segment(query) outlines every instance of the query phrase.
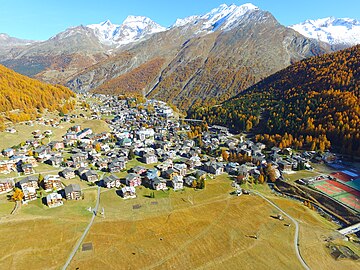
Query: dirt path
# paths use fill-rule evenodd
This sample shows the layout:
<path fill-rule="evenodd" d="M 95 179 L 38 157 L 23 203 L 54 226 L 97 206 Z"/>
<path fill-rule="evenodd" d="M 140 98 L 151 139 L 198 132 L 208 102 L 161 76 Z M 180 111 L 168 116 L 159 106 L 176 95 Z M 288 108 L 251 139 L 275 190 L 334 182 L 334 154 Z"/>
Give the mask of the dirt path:
<path fill-rule="evenodd" d="M 73 258 L 80 247 L 81 244 L 85 238 L 89 231 L 93 223 L 97 213 L 99 205 L 100 199 L 100 187 L 98 187 L 97 199 L 95 208 L 93 210 L 93 214 L 91 219 L 89 223 L 81 237 L 76 244 L 68 259 L 62 269 L 65 270 L 67 269 Z"/>
<path fill-rule="evenodd" d="M 16 214 L 18 210 L 21 205 L 21 202 L 20 201 L 16 201 L 15 204 L 13 211 L 12 209 L 11 215 L 12 215 Z"/>
<path fill-rule="evenodd" d="M 279 211 L 290 219 L 295 225 L 294 247 L 294 248 L 299 261 L 305 269 L 310 270 L 309 266 L 308 266 L 303 258 L 300 253 L 299 244 L 299 225 L 297 221 L 292 217 L 288 214 L 282 209 L 274 203 L 268 199 L 260 193 L 256 191 L 252 191 L 253 194 L 255 194 L 260 197 L 266 201 L 271 205 L 277 209 Z"/>

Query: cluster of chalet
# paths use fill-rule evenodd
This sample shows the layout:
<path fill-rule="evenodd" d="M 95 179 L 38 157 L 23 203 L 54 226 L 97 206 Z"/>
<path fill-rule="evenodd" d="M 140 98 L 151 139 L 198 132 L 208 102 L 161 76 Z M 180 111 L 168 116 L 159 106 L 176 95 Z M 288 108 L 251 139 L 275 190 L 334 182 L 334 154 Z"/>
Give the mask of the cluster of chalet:
<path fill-rule="evenodd" d="M 59 197 L 70 199 L 78 199 L 81 195 L 80 187 L 75 184 L 65 187 L 61 186 L 60 178 L 71 179 L 77 176 L 86 181 L 99 184 L 107 188 L 122 188 L 123 198 L 132 198 L 136 196 L 136 187 L 140 185 L 146 186 L 155 190 L 165 190 L 170 187 L 177 191 L 187 186 L 193 186 L 194 181 L 205 179 L 207 175 L 219 175 L 225 172 L 246 179 L 250 176 L 259 178 L 261 167 L 265 167 L 268 162 L 272 162 L 278 178 L 285 172 L 299 168 L 299 164 L 310 169 L 309 160 L 315 157 L 312 153 L 306 152 L 300 155 L 296 154 L 289 148 L 284 149 L 272 148 L 270 153 L 264 154 L 265 145 L 261 143 L 255 143 L 249 140 L 236 139 L 224 126 L 213 126 L 202 132 L 201 144 L 189 138 L 186 133 L 192 130 L 186 121 L 180 121 L 173 118 L 173 110 L 163 102 L 153 100 L 149 100 L 142 104 L 136 104 L 137 100 L 129 98 L 122 100 L 117 97 L 101 95 L 93 95 L 99 102 L 89 104 L 94 118 L 100 118 L 104 115 L 110 116 L 107 121 L 111 132 L 95 133 L 89 128 L 84 128 L 79 125 L 72 126 L 63 136 L 62 141 L 51 141 L 51 130 L 42 133 L 37 130 L 33 131 L 33 138 L 20 147 L 2 150 L 2 154 L 5 158 L 0 163 L 0 173 L 8 173 L 15 171 L 28 177 L 18 182 L 25 195 L 24 201 L 29 201 L 36 198 L 36 192 L 38 185 L 24 184 L 30 182 L 34 182 L 36 170 L 37 163 L 45 163 L 59 169 L 59 176 L 48 175 L 43 182 L 45 191 L 62 190 L 62 193 L 51 193 L 48 197 L 48 205 L 61 205 Z M 241 165 L 235 162 L 225 161 L 219 153 L 221 147 L 228 147 L 228 154 L 245 156 L 250 158 L 246 163 Z M 150 170 L 140 166 L 132 168 L 128 167 L 129 157 L 137 159 L 143 163 L 152 165 Z M 0 181 L 0 192 L 11 190 L 15 180 L 9 179 Z M 119 179 L 116 174 L 123 171 L 130 172 L 124 179 Z M 43 135 L 49 138 L 49 143 L 44 145 Z M 213 153 L 218 153 L 215 158 Z"/>
<path fill-rule="evenodd" d="M 65 187 L 63 184 L 59 175 L 46 175 L 43 180 L 39 183 L 39 177 L 34 175 L 32 176 L 28 176 L 15 183 L 12 179 L 0 180 L 0 191 L 2 193 L 11 191 L 15 187 L 20 188 L 24 194 L 23 201 L 25 203 L 38 199 L 38 192 L 41 186 L 45 192 L 49 193 L 46 197 L 46 204 L 50 207 L 55 207 L 63 205 L 63 199 L 72 200 L 78 200 L 82 198 L 82 194 L 80 186 L 77 184 L 71 184 Z"/>
<path fill-rule="evenodd" d="M 270 158 L 273 163 L 274 164 L 283 172 L 290 172 L 294 170 L 298 170 L 301 166 L 302 169 L 312 169 L 310 164 L 310 160 L 313 160 L 315 156 L 315 152 L 311 153 L 312 152 L 304 152 L 301 154 L 294 153 L 294 152 L 291 148 L 287 148 L 281 149 L 277 147 L 272 147 L 271 150 Z"/>

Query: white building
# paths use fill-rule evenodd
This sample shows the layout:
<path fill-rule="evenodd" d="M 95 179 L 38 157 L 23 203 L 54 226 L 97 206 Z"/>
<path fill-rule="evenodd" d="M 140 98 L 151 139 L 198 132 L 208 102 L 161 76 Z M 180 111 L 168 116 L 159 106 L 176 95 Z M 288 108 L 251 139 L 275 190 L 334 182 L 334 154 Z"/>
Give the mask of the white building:
<path fill-rule="evenodd" d="M 176 190 L 180 190 L 183 189 L 183 176 L 179 175 L 177 175 L 173 177 L 172 182 L 173 189 L 176 191 Z"/>
<path fill-rule="evenodd" d="M 51 208 L 62 206 L 63 204 L 62 196 L 60 194 L 56 193 L 51 193 L 46 196 L 46 201 L 48 206 Z"/>
<path fill-rule="evenodd" d="M 136 191 L 135 187 L 126 186 L 122 188 L 122 195 L 124 199 L 135 198 L 136 198 Z"/>

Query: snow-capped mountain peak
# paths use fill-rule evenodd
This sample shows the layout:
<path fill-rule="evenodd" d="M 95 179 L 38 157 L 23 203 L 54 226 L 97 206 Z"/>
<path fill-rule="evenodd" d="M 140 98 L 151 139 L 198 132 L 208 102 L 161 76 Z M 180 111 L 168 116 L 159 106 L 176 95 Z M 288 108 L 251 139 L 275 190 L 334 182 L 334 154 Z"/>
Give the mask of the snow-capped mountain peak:
<path fill-rule="evenodd" d="M 306 37 L 317 39 L 321 41 L 326 42 L 332 45 L 353 45 L 360 44 L 360 21 L 356 20 L 357 19 L 343 18 L 327 17 L 322 19 L 312 20 L 306 20 L 305 22 L 290 26 L 290 27 Z"/>
<path fill-rule="evenodd" d="M 166 30 L 166 29 L 148 18 L 143 16 L 131 16 L 133 15 L 127 17 L 121 25 L 112 24 L 109 19 L 99 24 L 91 24 L 86 27 L 93 29 L 95 35 L 99 38 L 100 42 L 106 45 L 122 45 L 131 43 L 141 39 L 148 35 Z"/>
<path fill-rule="evenodd" d="M 123 25 L 126 24 L 132 24 L 138 26 L 145 25 L 149 24 L 154 23 L 150 18 L 143 16 L 138 16 L 130 15 L 123 21 Z"/>
<path fill-rule="evenodd" d="M 192 16 L 191 16 L 181 19 L 177 19 L 176 22 L 169 28 L 176 27 L 181 27 L 188 24 L 193 22 L 200 18 L 200 16 L 196 15 Z"/>
<path fill-rule="evenodd" d="M 200 32 L 210 32 L 215 31 L 218 29 L 224 30 L 228 30 L 232 28 L 243 16 L 249 12 L 259 10 L 259 8 L 254 5 L 249 3 L 238 6 L 232 3 L 231 5 L 223 4 L 218 7 L 213 9 L 209 12 L 203 15 L 197 16 L 192 16 L 182 19 L 178 19 L 172 27 L 180 27 L 189 24 L 194 24 L 201 20 L 202 22 L 202 26 Z"/>
<path fill-rule="evenodd" d="M 99 24 L 103 27 L 110 27 L 112 24 L 110 20 L 107 20 L 101 23 Z"/>

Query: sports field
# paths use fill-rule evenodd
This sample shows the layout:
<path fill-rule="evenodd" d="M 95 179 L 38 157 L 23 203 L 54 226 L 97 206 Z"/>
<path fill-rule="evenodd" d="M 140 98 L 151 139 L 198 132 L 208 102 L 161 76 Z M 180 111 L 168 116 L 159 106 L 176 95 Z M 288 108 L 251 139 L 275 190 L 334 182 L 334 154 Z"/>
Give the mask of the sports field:
<path fill-rule="evenodd" d="M 314 188 L 315 188 L 325 194 L 357 211 L 360 211 L 360 192 L 357 190 L 349 186 L 333 180 L 327 180 L 323 181 L 320 181 L 313 184 Z"/>
<path fill-rule="evenodd" d="M 336 199 L 356 210 L 360 212 L 360 198 L 348 193 L 341 195 L 336 197 Z"/>
<path fill-rule="evenodd" d="M 330 196 L 333 196 L 339 194 L 344 193 L 344 190 L 337 187 L 330 182 L 326 181 L 318 181 L 320 182 L 316 182 L 314 185 L 315 188 Z"/>

